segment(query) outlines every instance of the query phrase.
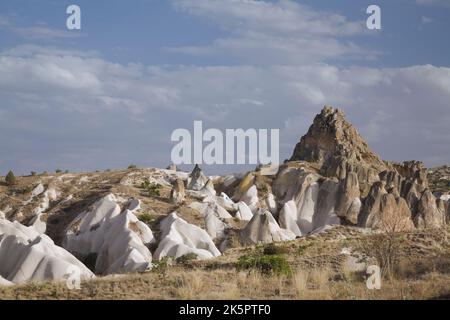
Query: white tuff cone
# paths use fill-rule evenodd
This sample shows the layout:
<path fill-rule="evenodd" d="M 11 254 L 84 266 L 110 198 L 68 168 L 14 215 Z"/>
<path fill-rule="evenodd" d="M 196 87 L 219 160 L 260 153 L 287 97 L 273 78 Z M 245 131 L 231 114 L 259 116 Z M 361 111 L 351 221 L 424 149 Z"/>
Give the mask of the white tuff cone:
<path fill-rule="evenodd" d="M 261 209 L 255 213 L 253 217 L 244 229 L 240 233 L 241 243 L 244 245 L 251 245 L 263 243 L 267 243 L 285 241 L 296 239 L 296 235 L 292 232 L 288 230 L 280 228 L 278 224 L 269 211 Z"/>
<path fill-rule="evenodd" d="M 67 230 L 63 245 L 68 250 L 84 257 L 94 253 L 97 256 L 95 266 L 96 273 L 103 274 L 119 273 L 141 271 L 151 268 L 151 264 L 152 256 L 147 246 L 154 241 L 152 232 L 146 224 L 138 220 L 136 216 L 128 209 L 121 211 L 116 198 L 113 194 L 109 194 L 96 202 L 93 206 L 92 210 L 81 213 L 72 223 Z M 131 202 L 128 206 L 136 210 L 139 206 L 135 202 Z"/>
<path fill-rule="evenodd" d="M 206 231 L 194 225 L 188 223 L 177 216 L 176 212 L 173 212 L 160 223 L 161 235 L 161 241 L 157 249 L 154 254 L 155 259 L 160 259 L 163 257 L 167 256 L 175 258 L 175 259 L 187 254 L 192 253 L 196 254 L 198 259 L 208 259 L 222 255 L 216 247 L 211 238 Z"/>
<path fill-rule="evenodd" d="M 48 236 L 40 234 L 33 228 L 24 226 L 16 221 L 12 222 L 2 219 L 0 223 L 0 276 L 6 280 L 15 284 L 18 284 L 30 281 L 65 280 L 72 270 L 79 270 L 80 279 L 86 279 L 94 277 L 93 273 L 70 253 L 64 249 L 56 245 Z"/>

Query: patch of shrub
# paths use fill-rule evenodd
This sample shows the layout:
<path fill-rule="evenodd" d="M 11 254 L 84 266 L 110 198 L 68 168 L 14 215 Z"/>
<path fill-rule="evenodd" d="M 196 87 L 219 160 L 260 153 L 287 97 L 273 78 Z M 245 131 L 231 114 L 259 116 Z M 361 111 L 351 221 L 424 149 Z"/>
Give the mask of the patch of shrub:
<path fill-rule="evenodd" d="M 275 274 L 276 275 L 284 275 L 291 278 L 293 274 L 292 269 L 289 264 L 284 255 L 280 254 L 274 255 L 269 255 L 265 254 L 260 251 L 256 251 L 256 252 L 241 256 L 238 260 L 236 264 L 237 270 L 250 270 L 252 269 L 260 271 L 262 274 L 269 275 Z"/>
<path fill-rule="evenodd" d="M 156 183 L 152 183 L 148 180 L 145 180 L 145 181 L 141 183 L 141 188 L 147 191 L 150 197 L 151 196 L 160 196 L 160 191 L 161 185 Z"/>
<path fill-rule="evenodd" d="M 130 164 L 128 167 L 129 170 L 133 169 L 137 169 L 137 165 L 133 164 Z"/>
<path fill-rule="evenodd" d="M 184 255 L 183 255 L 179 257 L 175 260 L 176 263 L 181 264 L 185 264 L 189 262 L 189 261 L 196 260 L 198 258 L 197 254 L 193 253 L 189 253 Z"/>
<path fill-rule="evenodd" d="M 27 194 L 32 192 L 35 187 L 30 185 L 28 186 L 23 187 L 20 191 L 22 194 Z"/>
<path fill-rule="evenodd" d="M 273 243 L 266 245 L 263 249 L 263 254 L 268 255 L 276 255 L 287 254 L 288 252 L 288 248 L 284 246 L 278 245 L 278 246 Z"/>
<path fill-rule="evenodd" d="M 58 169 L 55 170 L 56 175 L 57 174 L 62 173 L 62 170 L 58 168 Z"/>
<path fill-rule="evenodd" d="M 156 217 L 148 213 L 145 213 L 138 216 L 138 219 L 146 224 L 151 228 L 154 227 L 154 226 L 156 222 Z"/>
<path fill-rule="evenodd" d="M 37 174 L 37 172 L 33 171 L 31 171 L 31 176 L 36 176 Z"/>
<path fill-rule="evenodd" d="M 158 260 L 152 262 L 152 267 L 151 271 L 158 274 L 163 277 L 165 278 L 167 274 L 168 269 L 171 263 L 171 258 L 166 256 Z"/>

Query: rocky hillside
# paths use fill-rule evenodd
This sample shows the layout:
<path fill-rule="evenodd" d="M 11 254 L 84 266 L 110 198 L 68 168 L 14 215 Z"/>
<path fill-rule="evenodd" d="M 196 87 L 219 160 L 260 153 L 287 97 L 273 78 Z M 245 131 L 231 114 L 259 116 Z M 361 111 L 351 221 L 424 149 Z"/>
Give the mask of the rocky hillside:
<path fill-rule="evenodd" d="M 443 166 L 439 167 L 428 169 L 428 177 L 430 188 L 435 194 L 439 196 L 443 195 L 450 194 L 450 166 Z"/>
<path fill-rule="evenodd" d="M 18 177 L 14 185 L 7 185 L 5 180 L 0 187 L 0 285 L 13 285 L 32 281 L 63 280 L 75 267 L 84 280 L 112 274 L 150 271 L 168 258 L 174 261 L 197 260 L 219 261 L 236 250 L 257 245 L 279 242 L 304 240 L 342 225 L 358 232 L 376 230 L 391 232 L 412 232 L 422 229 L 443 229 L 450 221 L 449 197 L 435 188 L 436 172 L 428 174 L 421 162 L 388 163 L 382 160 L 374 153 L 352 125 L 346 121 L 342 111 L 327 106 L 315 118 L 308 132 L 297 145 L 290 160 L 282 165 L 275 176 L 261 175 L 261 167 L 247 174 L 207 177 L 197 165 L 191 173 L 181 172 L 172 167 L 166 170 L 154 168 L 74 174 L 70 173 L 46 174 Z"/>

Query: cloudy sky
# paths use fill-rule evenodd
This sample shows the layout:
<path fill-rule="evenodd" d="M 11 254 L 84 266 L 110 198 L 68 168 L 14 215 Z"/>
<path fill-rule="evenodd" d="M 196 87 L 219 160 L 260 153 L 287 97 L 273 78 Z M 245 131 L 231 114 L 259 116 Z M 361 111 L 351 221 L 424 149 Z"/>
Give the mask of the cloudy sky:
<path fill-rule="evenodd" d="M 57 168 L 73 171 L 88 171 L 126 167 L 130 164 L 164 167 L 170 162 L 171 132 L 177 128 L 192 129 L 194 120 L 202 120 L 205 128 L 280 128 L 281 160 L 289 157 L 297 141 L 307 130 L 314 116 L 326 103 L 341 108 L 377 153 L 387 160 L 422 160 L 429 166 L 450 164 L 450 0 L 413 0 L 375 1 L 382 9 L 382 30 L 369 31 L 365 26 L 370 1 L 286 0 L 275 1 L 233 0 L 144 0 L 122 1 L 2 0 L 0 8 L 0 175 L 11 169 L 20 174 L 27 174 L 31 171 L 53 171 Z M 66 7 L 71 4 L 80 5 L 82 14 L 82 28 L 79 32 L 66 30 Z M 237 171 L 237 168 L 206 167 L 208 173 Z"/>

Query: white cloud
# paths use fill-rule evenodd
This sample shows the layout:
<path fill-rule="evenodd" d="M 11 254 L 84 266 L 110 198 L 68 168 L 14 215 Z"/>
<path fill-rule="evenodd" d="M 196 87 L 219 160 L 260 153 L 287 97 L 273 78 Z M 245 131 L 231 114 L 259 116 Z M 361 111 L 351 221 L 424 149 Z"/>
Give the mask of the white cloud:
<path fill-rule="evenodd" d="M 380 54 L 362 48 L 347 39 L 342 39 L 366 33 L 363 21 L 348 21 L 344 16 L 331 12 L 317 10 L 290 0 L 283 0 L 275 2 L 247 0 L 172 0 L 174 7 L 184 12 L 209 20 L 229 32 L 229 36 L 217 39 L 207 46 L 191 46 L 167 48 L 171 51 L 195 55 L 231 56 L 241 63 L 248 64 L 265 64 L 269 63 L 284 64 L 310 63 L 314 61 L 323 61 L 342 57 L 360 59 L 373 59 Z"/>
<path fill-rule="evenodd" d="M 20 158 L 22 170 L 32 170 L 36 164 L 47 162 L 50 168 L 67 166 L 71 169 L 87 164 L 89 170 L 99 163 L 106 167 L 125 166 L 133 159 L 141 159 L 145 164 L 164 165 L 169 162 L 171 144 L 169 138 L 172 130 L 180 127 L 191 128 L 193 120 L 204 119 L 206 127 L 227 128 L 281 128 L 282 157 L 289 157 L 296 142 L 306 131 L 314 116 L 325 103 L 343 108 L 349 118 L 382 156 L 390 160 L 415 159 L 427 161 L 431 165 L 450 162 L 447 147 L 450 143 L 448 127 L 450 120 L 450 69 L 430 65 L 380 69 L 356 67 L 340 68 L 327 64 L 315 64 L 292 66 L 233 66 L 205 67 L 195 66 L 163 67 L 113 63 L 96 56 L 61 50 L 37 50 L 26 52 L 20 48 L 0 54 L 0 142 L 4 149 L 4 166 L 19 165 L 15 161 Z"/>
<path fill-rule="evenodd" d="M 450 7 L 450 2 L 447 0 L 416 0 L 417 3 L 421 5 L 432 5 L 437 6 Z"/>
<path fill-rule="evenodd" d="M 3 15 L 0 15 L 0 28 L 14 33 L 26 39 L 31 40 L 45 40 L 63 38 L 75 38 L 79 37 L 83 34 L 79 32 L 70 31 L 63 29 L 52 28 L 44 24 L 39 24 L 28 26 L 19 25 L 13 21 L 7 16 Z"/>
<path fill-rule="evenodd" d="M 434 20 L 430 18 L 425 16 L 422 16 L 421 18 L 421 22 L 424 24 L 432 23 L 433 21 Z"/>

